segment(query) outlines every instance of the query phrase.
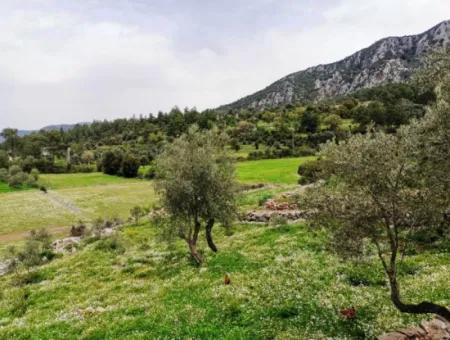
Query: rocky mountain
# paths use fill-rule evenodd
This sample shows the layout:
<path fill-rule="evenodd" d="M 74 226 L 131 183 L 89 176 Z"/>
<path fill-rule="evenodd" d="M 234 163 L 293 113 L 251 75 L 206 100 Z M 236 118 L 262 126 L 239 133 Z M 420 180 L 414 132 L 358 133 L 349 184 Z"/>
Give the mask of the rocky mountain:
<path fill-rule="evenodd" d="M 402 82 L 408 79 L 420 65 L 421 59 L 428 51 L 450 47 L 450 20 L 441 23 L 421 34 L 401 37 L 389 37 L 378 41 L 372 45 L 340 61 L 334 63 L 312 67 L 289 75 L 277 81 L 264 89 L 230 104 L 221 107 L 221 109 L 233 109 L 250 108 L 261 109 L 299 102 L 310 101 L 348 94 L 357 90 L 393 82 Z"/>

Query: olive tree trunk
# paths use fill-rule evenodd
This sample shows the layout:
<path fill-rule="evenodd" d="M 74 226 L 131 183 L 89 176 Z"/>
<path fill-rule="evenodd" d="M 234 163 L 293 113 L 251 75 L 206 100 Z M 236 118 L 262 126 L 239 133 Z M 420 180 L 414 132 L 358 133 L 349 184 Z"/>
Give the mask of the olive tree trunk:
<path fill-rule="evenodd" d="M 418 304 L 406 304 L 401 301 L 400 297 L 399 286 L 397 281 L 395 272 L 388 273 L 391 293 L 391 299 L 393 303 L 399 311 L 406 313 L 417 314 L 424 314 L 429 313 L 438 315 L 450 322 L 450 310 L 443 306 L 426 301 L 422 302 Z"/>
<path fill-rule="evenodd" d="M 197 243 L 198 237 L 200 230 L 201 224 L 197 221 L 196 220 L 192 236 L 187 241 L 192 258 L 193 258 L 198 265 L 202 265 L 203 260 L 202 256 L 198 253 L 197 248 Z"/>
<path fill-rule="evenodd" d="M 206 237 L 207 243 L 209 247 L 213 252 L 217 252 L 218 250 L 212 238 L 212 229 L 214 225 L 214 219 L 209 219 L 206 225 Z"/>

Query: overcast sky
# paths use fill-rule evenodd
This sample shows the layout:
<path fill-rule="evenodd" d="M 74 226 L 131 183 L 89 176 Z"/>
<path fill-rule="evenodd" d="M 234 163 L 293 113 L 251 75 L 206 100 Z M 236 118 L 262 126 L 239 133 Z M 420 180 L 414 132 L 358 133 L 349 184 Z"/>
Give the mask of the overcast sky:
<path fill-rule="evenodd" d="M 50 124 L 71 123 L 130 116 L 168 110 L 175 105 L 203 109 L 224 104 L 256 91 L 285 75 L 317 64 L 336 61 L 386 36 L 414 34 L 419 33 L 450 17 L 450 0 L 208 0 L 0 0 L 0 129 L 7 127 L 34 129 Z"/>

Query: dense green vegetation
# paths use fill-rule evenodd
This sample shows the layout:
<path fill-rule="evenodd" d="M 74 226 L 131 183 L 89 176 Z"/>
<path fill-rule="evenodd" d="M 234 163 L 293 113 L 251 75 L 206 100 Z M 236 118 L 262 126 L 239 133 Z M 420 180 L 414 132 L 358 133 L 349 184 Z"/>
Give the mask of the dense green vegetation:
<path fill-rule="evenodd" d="M 35 168 L 44 173 L 89 172 L 102 171 L 106 173 L 128 177 L 137 177 L 139 165 L 148 166 L 166 145 L 187 131 L 189 127 L 195 124 L 202 130 L 208 130 L 216 126 L 229 137 L 228 148 L 233 150 L 237 158 L 246 159 L 278 158 L 313 155 L 318 150 L 318 145 L 335 137 L 339 140 L 347 138 L 349 134 L 365 130 L 368 124 L 372 122 L 380 129 L 392 132 L 400 125 L 423 115 L 426 105 L 433 102 L 435 98 L 429 90 L 412 84 L 393 84 L 357 92 L 352 96 L 319 103 L 300 103 L 263 111 L 257 111 L 248 109 L 235 111 L 207 110 L 199 113 L 196 109 L 180 109 L 176 107 L 167 113 L 110 121 L 98 121 L 87 124 L 80 124 L 67 131 L 60 130 L 40 131 L 24 137 L 17 137 L 17 130 L 7 128 L 1 133 L 5 140 L 0 146 L 0 168 L 7 168 L 14 164 L 19 165 L 26 173 Z"/>

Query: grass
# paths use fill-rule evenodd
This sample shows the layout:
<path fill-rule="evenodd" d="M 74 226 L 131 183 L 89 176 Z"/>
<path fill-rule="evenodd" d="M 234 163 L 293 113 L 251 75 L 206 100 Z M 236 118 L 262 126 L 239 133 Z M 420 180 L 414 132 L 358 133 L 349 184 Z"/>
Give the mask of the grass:
<path fill-rule="evenodd" d="M 30 190 L 5 193 L 1 195 L 0 214 L 0 244 L 3 235 L 11 233 L 19 233 L 38 228 L 46 228 L 51 229 L 69 225 L 80 220 L 89 221 L 99 217 L 118 217 L 124 219 L 128 218 L 130 209 L 136 205 L 149 206 L 155 201 L 155 195 L 151 182 L 134 179 L 128 179 L 105 175 L 99 173 L 77 174 L 41 175 L 41 181 L 50 189 L 48 195 L 36 190 Z"/>
<path fill-rule="evenodd" d="M 366 258 L 365 265 L 358 266 L 343 262 L 326 249 L 327 235 L 319 229 L 312 230 L 302 224 L 282 226 L 274 228 L 250 225 L 236 225 L 232 235 L 227 236 L 223 228 L 216 228 L 214 234 L 220 251 L 216 254 L 208 251 L 201 235 L 201 249 L 207 260 L 202 268 L 194 267 L 188 258 L 185 244 L 179 241 L 169 248 L 163 243 L 157 241 L 157 232 L 149 223 L 138 227 L 127 227 L 121 233 L 119 238 L 90 244 L 76 254 L 64 257 L 37 269 L 28 280 L 29 284 L 17 285 L 18 279 L 12 275 L 0 278 L 1 297 L 0 302 L 0 338 L 9 339 L 48 338 L 57 339 L 87 338 L 92 339 L 115 338 L 140 339 L 154 338 L 295 339 L 371 339 L 388 330 L 402 328 L 424 318 L 398 313 L 391 304 L 378 261 L 373 257 Z M 411 302 L 426 299 L 445 304 L 449 304 L 450 254 L 427 253 L 407 258 L 410 267 L 415 269 L 401 274 L 403 298 Z M 356 307 L 356 320 L 345 320 L 340 314 L 340 309 Z M 225 272 L 231 276 L 231 285 L 224 285 L 223 279 Z"/>
<path fill-rule="evenodd" d="M 33 189 L 31 187 L 27 186 L 22 186 L 18 188 L 12 188 L 6 183 L 0 181 L 0 194 L 5 193 L 15 192 L 20 191 Z"/>
<path fill-rule="evenodd" d="M 40 182 L 50 190 L 47 195 L 37 190 L 24 190 L 12 192 L 11 191 L 1 194 L 0 214 L 0 244 L 4 235 L 12 233 L 22 233 L 29 230 L 43 227 L 51 229 L 69 226 L 79 220 L 89 221 L 99 217 L 118 217 L 124 219 L 128 218 L 130 209 L 136 205 L 150 206 L 156 199 L 151 180 L 128 179 L 96 173 L 63 174 L 41 175 Z M 305 157 L 301 158 L 292 158 L 241 162 L 237 164 L 237 175 L 239 180 L 246 183 L 270 183 L 278 185 L 296 185 L 298 176 L 296 172 L 299 164 L 314 157 Z M 259 199 L 257 192 L 253 198 L 242 199 L 241 203 L 245 207 L 256 204 Z M 273 189 L 274 193 L 279 192 L 281 188 Z M 4 188 L 0 185 L 0 191 Z M 15 238 L 20 238 L 22 234 Z"/>
<path fill-rule="evenodd" d="M 298 180 L 297 170 L 299 165 L 304 162 L 315 159 L 315 156 L 307 156 L 309 157 L 273 159 L 241 162 L 237 164 L 237 175 L 239 180 L 245 183 L 264 183 L 287 184 L 295 184 Z"/>
<path fill-rule="evenodd" d="M 60 189 L 75 188 L 95 186 L 104 185 L 119 184 L 130 183 L 139 183 L 142 181 L 135 179 L 126 179 L 121 177 L 105 175 L 105 174 L 99 172 L 95 173 L 86 173 L 64 174 L 45 174 L 40 176 L 40 183 L 45 185 L 47 188 L 55 190 Z"/>

